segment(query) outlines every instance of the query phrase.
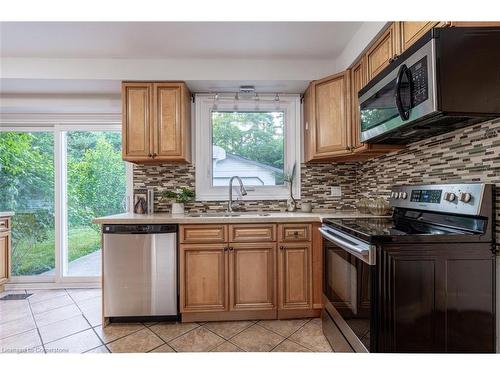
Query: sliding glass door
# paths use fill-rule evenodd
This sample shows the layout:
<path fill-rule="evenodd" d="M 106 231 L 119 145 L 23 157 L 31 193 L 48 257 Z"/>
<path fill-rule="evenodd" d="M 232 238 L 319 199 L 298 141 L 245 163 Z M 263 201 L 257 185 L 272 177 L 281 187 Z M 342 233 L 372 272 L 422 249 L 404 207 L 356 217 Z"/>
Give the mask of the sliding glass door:
<path fill-rule="evenodd" d="M 0 131 L 0 211 L 15 211 L 15 215 L 12 219 L 11 275 L 15 277 L 21 276 L 28 279 L 34 276 L 41 276 L 45 280 L 53 279 L 55 264 L 55 204 L 54 195 L 55 189 L 54 170 L 54 135 L 52 131 L 40 131 Z"/>
<path fill-rule="evenodd" d="M 92 223 L 93 218 L 127 211 L 131 187 L 131 166 L 121 160 L 121 133 L 118 125 L 58 125 L 48 128 L 0 129 L 0 211 L 11 210 L 15 212 L 12 228 L 13 234 L 11 270 L 14 282 L 97 282 L 101 274 L 101 239 L 99 226 Z"/>
<path fill-rule="evenodd" d="M 95 276 L 101 276 L 101 244 L 100 229 L 98 225 L 92 224 L 92 220 L 96 217 L 120 213 L 125 211 L 126 193 L 126 167 L 121 158 L 121 132 L 107 131 L 67 131 L 65 135 L 66 163 L 66 194 L 67 210 L 65 223 L 66 243 L 63 256 L 63 276 L 74 276 L 78 277 Z"/>

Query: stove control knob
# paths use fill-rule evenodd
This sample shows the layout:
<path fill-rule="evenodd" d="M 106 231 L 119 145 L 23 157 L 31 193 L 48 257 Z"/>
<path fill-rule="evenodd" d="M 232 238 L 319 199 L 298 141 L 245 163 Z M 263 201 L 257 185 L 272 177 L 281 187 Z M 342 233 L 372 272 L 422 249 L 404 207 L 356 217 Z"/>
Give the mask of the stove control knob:
<path fill-rule="evenodd" d="M 391 191 L 391 198 L 397 198 L 398 197 L 398 193 L 393 191 L 392 193 Z"/>
<path fill-rule="evenodd" d="M 445 197 L 444 197 L 446 201 L 452 202 L 456 199 L 456 195 L 453 193 L 447 192 L 446 194 L 445 192 Z"/>
<path fill-rule="evenodd" d="M 408 194 L 405 192 L 400 192 L 399 197 L 399 198 L 404 200 L 407 199 Z"/>
<path fill-rule="evenodd" d="M 472 197 L 470 193 L 468 193 L 464 192 L 460 194 L 459 200 L 465 203 L 467 203 L 471 201 Z"/>

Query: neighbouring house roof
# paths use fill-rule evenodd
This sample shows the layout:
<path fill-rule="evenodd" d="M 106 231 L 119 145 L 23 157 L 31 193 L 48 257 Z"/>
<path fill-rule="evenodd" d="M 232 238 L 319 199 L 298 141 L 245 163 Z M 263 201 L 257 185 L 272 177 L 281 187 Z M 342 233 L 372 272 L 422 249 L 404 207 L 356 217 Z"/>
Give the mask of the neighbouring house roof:
<path fill-rule="evenodd" d="M 272 172 L 283 174 L 283 170 L 269 165 L 252 160 L 238 155 L 227 152 L 222 147 L 214 145 L 213 150 L 212 157 L 218 161 L 226 159 L 231 159 L 235 160 L 263 168 Z"/>

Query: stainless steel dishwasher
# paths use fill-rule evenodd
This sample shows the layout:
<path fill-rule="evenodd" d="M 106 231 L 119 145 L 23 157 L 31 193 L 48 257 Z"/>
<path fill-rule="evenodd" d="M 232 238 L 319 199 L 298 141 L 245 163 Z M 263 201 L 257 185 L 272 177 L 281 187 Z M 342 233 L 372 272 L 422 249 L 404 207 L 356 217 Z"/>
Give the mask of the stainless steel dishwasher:
<path fill-rule="evenodd" d="M 137 319 L 142 319 L 154 317 L 167 317 L 174 318 L 178 317 L 177 270 L 177 225 L 170 225 L 103 225 L 103 308 L 104 316 L 112 321 L 122 318 Z"/>

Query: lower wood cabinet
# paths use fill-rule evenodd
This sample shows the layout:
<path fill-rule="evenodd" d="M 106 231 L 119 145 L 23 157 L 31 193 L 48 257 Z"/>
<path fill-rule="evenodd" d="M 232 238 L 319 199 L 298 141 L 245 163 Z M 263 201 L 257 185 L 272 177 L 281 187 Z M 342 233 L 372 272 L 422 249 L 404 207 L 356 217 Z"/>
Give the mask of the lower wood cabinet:
<path fill-rule="evenodd" d="M 10 248 L 11 244 L 10 219 L 8 218 L 0 218 L 0 291 L 3 291 L 3 285 L 9 280 L 10 274 Z"/>
<path fill-rule="evenodd" d="M 229 292 L 230 302 L 229 306 L 230 310 L 250 310 L 273 309 L 276 307 L 276 243 L 267 243 L 237 244 L 229 243 Z"/>
<path fill-rule="evenodd" d="M 281 243 L 279 247 L 279 264 L 278 268 L 279 282 L 279 309 L 308 309 L 312 307 L 311 299 L 312 293 L 311 266 L 311 245 L 308 241 L 304 243 Z"/>
<path fill-rule="evenodd" d="M 180 225 L 180 309 L 183 321 L 210 320 L 264 319 L 318 316 L 322 306 L 315 303 L 313 308 L 313 295 L 320 294 L 313 292 L 313 284 L 321 289 L 321 284 L 313 280 L 313 244 L 321 248 L 321 242 L 315 241 L 316 236 L 311 235 L 313 226 L 305 223 L 282 224 L 267 224 L 203 225 Z M 220 240 L 216 243 L 214 232 L 221 234 L 229 233 L 228 237 L 221 235 Z M 242 242 L 223 241 L 228 239 L 240 238 Z M 276 231 L 281 240 L 276 243 Z M 320 248 L 316 253 L 322 253 Z"/>
<path fill-rule="evenodd" d="M 193 245 L 180 245 L 180 312 L 185 312 L 208 311 L 226 311 L 228 306 L 227 289 L 227 246 L 224 244 L 193 244 Z"/>

